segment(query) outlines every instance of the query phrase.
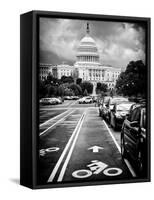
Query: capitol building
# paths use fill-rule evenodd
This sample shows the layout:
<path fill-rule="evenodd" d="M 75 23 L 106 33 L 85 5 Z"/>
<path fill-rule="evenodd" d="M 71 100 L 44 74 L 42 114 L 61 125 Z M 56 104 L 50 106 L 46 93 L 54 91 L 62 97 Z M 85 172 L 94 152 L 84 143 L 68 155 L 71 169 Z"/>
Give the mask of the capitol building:
<path fill-rule="evenodd" d="M 59 79 L 63 76 L 71 76 L 75 78 L 81 78 L 83 82 L 84 81 L 90 81 L 95 87 L 98 82 L 107 84 L 108 88 L 112 89 L 115 87 L 116 81 L 118 77 L 121 72 L 121 68 L 115 68 L 108 65 L 104 65 L 100 63 L 100 56 L 98 50 L 97 45 L 94 39 L 91 37 L 90 32 L 89 23 L 87 23 L 86 35 L 82 38 L 78 46 L 76 54 L 76 61 L 73 66 L 64 64 L 54 66 L 51 64 L 46 64 L 40 63 L 40 79 L 42 79 L 48 75 L 49 71 L 53 74 L 53 76 Z"/>

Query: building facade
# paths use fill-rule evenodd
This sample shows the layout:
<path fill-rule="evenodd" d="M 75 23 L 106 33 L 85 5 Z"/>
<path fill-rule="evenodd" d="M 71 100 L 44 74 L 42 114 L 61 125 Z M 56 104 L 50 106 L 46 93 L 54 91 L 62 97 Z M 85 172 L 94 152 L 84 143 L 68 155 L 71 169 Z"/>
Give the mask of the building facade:
<path fill-rule="evenodd" d="M 50 70 L 54 76 L 56 75 L 59 80 L 62 76 L 72 76 L 77 78 L 77 77 L 82 79 L 82 81 L 89 81 L 93 83 L 95 86 L 97 82 L 99 82 L 104 83 L 108 85 L 108 88 L 112 89 L 114 88 L 119 75 L 121 73 L 121 69 L 112 67 L 111 66 L 103 65 L 100 63 L 100 59 L 98 49 L 95 41 L 90 35 L 89 25 L 87 22 L 87 27 L 86 34 L 81 40 L 77 49 L 76 57 L 76 61 L 73 66 L 63 64 L 55 66 L 51 66 L 51 70 Z M 54 72 L 53 74 L 53 70 L 57 72 L 56 73 Z"/>
<path fill-rule="evenodd" d="M 50 71 L 52 74 L 52 68 L 53 68 L 52 64 L 40 63 L 39 70 L 39 79 L 42 80 L 46 79 Z"/>

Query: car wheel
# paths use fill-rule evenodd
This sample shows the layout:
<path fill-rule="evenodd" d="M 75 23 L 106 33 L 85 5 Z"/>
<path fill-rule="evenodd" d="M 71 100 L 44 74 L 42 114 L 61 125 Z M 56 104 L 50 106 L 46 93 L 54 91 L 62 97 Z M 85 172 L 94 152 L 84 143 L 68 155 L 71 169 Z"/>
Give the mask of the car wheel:
<path fill-rule="evenodd" d="M 124 141 L 124 137 L 122 135 L 121 137 L 121 154 L 123 158 L 126 158 L 126 153 Z"/>

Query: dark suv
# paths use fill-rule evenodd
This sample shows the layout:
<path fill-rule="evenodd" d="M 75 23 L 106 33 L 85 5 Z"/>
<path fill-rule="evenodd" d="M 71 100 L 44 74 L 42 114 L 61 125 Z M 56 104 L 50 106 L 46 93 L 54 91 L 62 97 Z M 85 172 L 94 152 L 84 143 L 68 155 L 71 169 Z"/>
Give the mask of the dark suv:
<path fill-rule="evenodd" d="M 138 175 L 145 175 L 147 170 L 147 145 L 146 118 L 146 109 L 145 105 L 137 104 L 135 104 L 131 106 L 130 111 L 128 115 L 123 124 L 121 132 L 121 153 L 123 157 L 123 158 L 127 158 L 134 166 Z"/>

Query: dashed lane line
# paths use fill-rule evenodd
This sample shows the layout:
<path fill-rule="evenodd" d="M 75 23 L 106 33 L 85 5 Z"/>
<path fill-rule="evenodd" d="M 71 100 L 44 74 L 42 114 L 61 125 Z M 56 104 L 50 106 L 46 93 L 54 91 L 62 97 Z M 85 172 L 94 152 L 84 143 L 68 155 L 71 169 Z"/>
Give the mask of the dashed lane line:
<path fill-rule="evenodd" d="M 55 123 L 50 126 L 38 135 L 41 136 L 47 132 L 48 130 L 52 128 L 56 125 L 62 121 L 68 116 L 74 112 L 76 110 L 74 110 L 70 112 L 59 120 Z"/>
<path fill-rule="evenodd" d="M 53 181 L 60 166 L 70 146 L 72 141 L 74 141 L 72 140 L 76 138 L 74 138 L 77 133 L 78 130 L 85 114 L 84 112 L 81 117 L 78 122 L 78 123 L 71 136 L 67 144 L 66 145 L 66 146 L 61 155 L 52 172 L 47 182 L 51 182 Z"/>

